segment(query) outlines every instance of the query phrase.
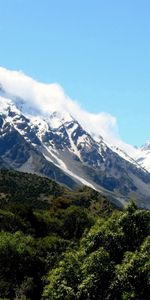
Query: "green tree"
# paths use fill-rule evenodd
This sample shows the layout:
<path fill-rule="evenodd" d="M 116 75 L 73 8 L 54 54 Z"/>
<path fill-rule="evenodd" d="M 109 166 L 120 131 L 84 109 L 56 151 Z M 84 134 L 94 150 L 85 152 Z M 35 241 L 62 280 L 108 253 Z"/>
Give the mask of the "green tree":
<path fill-rule="evenodd" d="M 110 259 L 109 254 L 103 249 L 105 248 L 99 248 L 98 250 L 90 254 L 84 261 L 81 267 L 81 276 L 82 280 L 80 285 L 78 287 L 78 296 L 77 298 L 81 300 L 96 300 L 105 299 L 110 282 L 110 280 L 112 276 L 113 269 L 113 265 L 110 261 Z"/>
<path fill-rule="evenodd" d="M 20 232 L 17 232 L 14 234 L 3 232 L 0 233 L 0 292 L 0 297 L 5 297 L 10 299 L 14 299 L 16 292 L 23 284 L 23 283 L 28 277 L 35 283 L 31 286 L 37 289 L 28 291 L 28 294 L 32 297 L 40 292 L 41 285 L 40 284 L 40 274 L 42 267 L 42 265 L 36 254 L 35 244 L 33 238 L 30 236 L 26 236 Z"/>
<path fill-rule="evenodd" d="M 76 299 L 77 289 L 78 283 L 79 285 L 80 275 L 80 265 L 79 258 L 76 252 L 75 252 L 66 253 L 64 259 L 59 262 L 58 267 L 55 268 L 49 273 L 48 278 L 48 282 L 44 289 L 43 295 L 43 299 L 56 300 L 71 300 Z"/>
<path fill-rule="evenodd" d="M 140 251 L 130 252 L 126 252 L 122 263 L 116 266 L 116 273 L 110 287 L 109 297 L 106 299 L 113 300 L 128 300 L 132 299 L 137 300 L 146 300 L 150 299 L 150 236 L 145 241 L 141 247 Z"/>
<path fill-rule="evenodd" d="M 93 219 L 92 218 L 85 210 L 85 209 L 79 207 L 71 206 L 63 212 L 62 217 L 63 224 L 62 231 L 62 236 L 67 239 L 80 239 L 82 236 L 85 230 L 85 229 L 89 229 L 93 223 Z"/>

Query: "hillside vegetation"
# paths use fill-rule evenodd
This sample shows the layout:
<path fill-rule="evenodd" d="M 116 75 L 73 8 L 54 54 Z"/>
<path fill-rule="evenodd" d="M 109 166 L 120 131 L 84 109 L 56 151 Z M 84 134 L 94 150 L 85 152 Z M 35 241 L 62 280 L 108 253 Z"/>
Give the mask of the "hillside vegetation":
<path fill-rule="evenodd" d="M 3 170 L 0 174 L 0 290 L 0 299 L 11 299 L 28 300 L 32 299 L 55 300 L 121 300 L 133 299 L 138 300 L 150 300 L 150 211 L 138 209 L 134 203 L 130 203 L 126 209 L 120 211 L 103 196 L 88 188 L 83 188 L 74 192 L 70 191 L 47 179 L 33 175 Z"/>

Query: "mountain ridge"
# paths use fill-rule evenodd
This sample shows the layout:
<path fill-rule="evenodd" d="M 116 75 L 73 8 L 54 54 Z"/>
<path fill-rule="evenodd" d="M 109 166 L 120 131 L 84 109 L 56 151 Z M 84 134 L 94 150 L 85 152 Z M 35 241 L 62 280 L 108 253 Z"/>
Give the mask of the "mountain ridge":
<path fill-rule="evenodd" d="M 53 110 L 56 108 L 54 103 L 50 110 L 43 114 L 29 105 L 27 101 L 6 89 L 1 82 L 0 103 L 0 149 L 1 165 L 10 167 L 20 171 L 34 173 L 54 179 L 58 182 L 65 185 L 70 188 L 74 188 L 82 185 L 86 185 L 103 193 L 109 195 L 112 201 L 118 201 L 122 206 L 131 197 L 137 198 L 138 204 L 142 207 L 150 207 L 149 199 L 150 195 L 150 173 L 141 167 L 138 161 L 137 162 L 122 150 L 109 146 L 100 135 L 99 141 L 82 127 L 78 121 L 69 112 L 64 110 Z M 35 88 L 34 93 L 37 93 Z"/>

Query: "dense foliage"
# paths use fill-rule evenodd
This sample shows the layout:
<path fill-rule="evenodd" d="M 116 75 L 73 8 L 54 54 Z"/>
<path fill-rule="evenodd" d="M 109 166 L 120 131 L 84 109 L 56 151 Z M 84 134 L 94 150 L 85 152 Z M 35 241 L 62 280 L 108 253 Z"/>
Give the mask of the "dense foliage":
<path fill-rule="evenodd" d="M 150 300 L 150 211 L 138 209 L 133 202 L 124 210 L 117 210 L 108 202 L 106 198 L 87 188 L 73 192 L 69 191 L 46 179 L 31 175 L 11 173 L 4 172 L 1 176 L 0 182 L 4 182 L 0 187 L 1 198 L 0 221 L 0 299 L 14 299 L 25 300 L 29 299 L 58 300 L 122 300 L 134 299 L 139 300 Z M 26 205 L 26 190 L 28 200 L 31 192 L 32 206 Z M 40 207 L 36 204 L 40 198 Z M 41 206 L 44 201 L 47 206 Z M 22 200 L 19 201 L 19 194 Z"/>

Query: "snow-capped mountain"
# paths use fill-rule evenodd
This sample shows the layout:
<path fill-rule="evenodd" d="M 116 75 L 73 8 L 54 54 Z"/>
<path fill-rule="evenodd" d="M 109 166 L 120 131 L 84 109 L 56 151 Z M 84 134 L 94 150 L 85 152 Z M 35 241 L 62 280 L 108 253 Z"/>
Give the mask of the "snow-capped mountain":
<path fill-rule="evenodd" d="M 140 206 L 150 208 L 150 174 L 140 167 L 140 164 L 133 159 L 124 152 L 107 144 L 99 133 L 99 140 L 84 129 L 74 116 L 72 116 L 69 110 L 65 109 L 62 104 L 59 107 L 57 99 L 52 99 L 51 104 L 41 111 L 38 106 L 36 107 L 30 98 L 31 93 L 37 96 L 40 102 L 40 96 L 45 98 L 44 107 L 50 95 L 44 90 L 41 95 L 36 95 L 36 86 L 32 87 L 32 93 L 25 89 L 21 95 L 19 90 L 22 83 L 18 81 L 18 89 L 15 82 L 13 86 L 13 72 L 12 79 L 9 83 L 0 76 L 0 167 L 10 167 L 20 171 L 30 172 L 40 174 L 51 178 L 71 188 L 74 188 L 80 185 L 86 185 L 106 194 L 114 201 L 120 205 L 124 204 L 129 197 L 136 197 Z"/>
<path fill-rule="evenodd" d="M 149 172 L 150 172 L 150 141 L 148 142 L 140 148 L 138 148 L 134 155 L 134 159 L 135 159 L 137 163 Z"/>

